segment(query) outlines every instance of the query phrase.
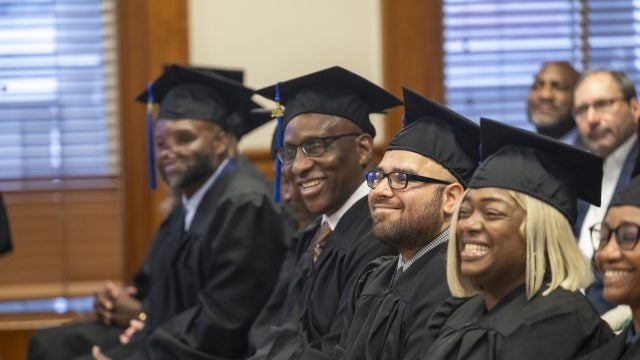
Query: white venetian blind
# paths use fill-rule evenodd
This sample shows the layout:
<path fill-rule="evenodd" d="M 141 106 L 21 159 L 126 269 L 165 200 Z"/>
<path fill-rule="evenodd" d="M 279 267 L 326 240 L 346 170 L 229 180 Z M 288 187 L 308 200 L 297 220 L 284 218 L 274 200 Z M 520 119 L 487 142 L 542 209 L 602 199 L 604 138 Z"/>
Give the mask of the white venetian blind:
<path fill-rule="evenodd" d="M 571 0 L 559 1 L 539 0 L 533 1 L 443 0 L 444 20 L 445 86 L 447 103 L 453 108 L 477 121 L 481 116 L 492 118 L 527 128 L 526 100 L 533 77 L 542 62 L 552 60 L 569 61 L 580 71 L 586 68 L 605 68 L 625 71 L 636 83 L 640 78 L 640 23 L 640 0 Z"/>
<path fill-rule="evenodd" d="M 56 178 L 117 175 L 119 167 L 117 121 L 115 8 L 113 0 L 0 0 L 0 179 Z"/>

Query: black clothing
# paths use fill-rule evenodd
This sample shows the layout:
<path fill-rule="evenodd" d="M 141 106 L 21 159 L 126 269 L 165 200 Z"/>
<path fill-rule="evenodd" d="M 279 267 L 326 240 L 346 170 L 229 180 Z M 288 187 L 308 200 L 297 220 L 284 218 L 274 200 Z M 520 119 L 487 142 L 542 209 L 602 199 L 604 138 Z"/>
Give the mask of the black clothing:
<path fill-rule="evenodd" d="M 623 332 L 612 339 L 606 344 L 593 352 L 580 359 L 583 360 L 633 360 L 640 359 L 640 341 L 636 340 L 633 344 L 627 345 L 626 340 L 629 332 L 633 324 L 631 324 Z"/>
<path fill-rule="evenodd" d="M 421 358 L 430 360 L 479 359 L 501 359 L 562 360 L 573 359 L 596 349 L 606 343 L 613 335 L 609 327 L 597 314 L 587 300 L 582 294 L 557 288 L 545 297 L 541 293 L 527 301 L 524 285 L 506 296 L 490 311 L 486 311 L 484 299 L 479 295 L 468 299 L 450 299 L 437 310 L 429 321 L 428 337 Z"/>
<path fill-rule="evenodd" d="M 114 358 L 190 359 L 237 358 L 245 355 L 248 329 L 272 291 L 285 252 L 284 241 L 287 235 L 282 216 L 272 202 L 266 185 L 238 170 L 234 162 L 229 162 L 202 200 L 188 231 L 184 232 L 184 218 L 182 206 L 178 205 L 164 221 L 141 269 L 135 279 L 135 285 L 140 291 L 147 318 L 144 330 L 132 341 L 132 345 L 120 346 L 104 352 Z M 52 346 L 52 359 L 58 351 Z"/>
<path fill-rule="evenodd" d="M 438 306 L 450 296 L 446 278 L 446 262 L 447 242 L 439 245 L 418 259 L 392 283 L 398 264 L 398 256 L 376 261 L 371 270 L 359 281 L 361 289 L 355 289 L 351 307 L 355 307 L 355 314 L 342 336 L 341 343 L 332 357 L 352 360 L 359 359 L 391 359 L 414 358 L 418 356 L 425 337 L 428 319 Z"/>
<path fill-rule="evenodd" d="M 271 314 L 271 332 L 259 347 L 254 359 L 310 359 L 316 355 L 329 354 L 339 341 L 352 289 L 359 274 L 367 263 L 381 256 L 395 254 L 395 250 L 384 245 L 374 237 L 367 200 L 366 196 L 359 200 L 343 215 L 327 242 L 317 262 L 313 263 L 313 244 L 311 240 L 317 228 L 309 232 L 302 238 L 296 251 L 298 255 L 297 265 L 288 277 L 284 276 L 280 279 L 288 283 L 288 291 L 281 311 Z"/>
<path fill-rule="evenodd" d="M 9 221 L 2 197 L 2 194 L 0 194 L 0 254 L 12 251 L 13 248 L 11 238 L 9 223 Z"/>

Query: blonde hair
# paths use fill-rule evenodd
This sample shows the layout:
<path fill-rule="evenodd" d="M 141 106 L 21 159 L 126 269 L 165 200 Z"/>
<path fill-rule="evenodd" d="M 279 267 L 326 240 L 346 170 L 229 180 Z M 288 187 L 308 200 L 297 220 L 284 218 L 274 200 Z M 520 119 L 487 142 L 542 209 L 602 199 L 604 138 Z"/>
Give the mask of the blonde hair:
<path fill-rule="evenodd" d="M 509 193 L 520 207 L 525 210 L 525 218 L 520 229 L 526 241 L 526 289 L 527 299 L 531 299 L 542 288 L 546 275 L 551 279 L 542 295 L 545 296 L 559 287 L 572 291 L 588 286 L 593 281 L 591 269 L 588 259 L 584 256 L 578 246 L 568 219 L 555 208 L 544 202 L 526 194 L 509 190 Z M 468 297 L 481 293 L 481 288 L 461 273 L 456 230 L 461 202 L 457 206 L 452 219 L 447 257 L 447 279 L 452 295 L 458 297 Z"/>

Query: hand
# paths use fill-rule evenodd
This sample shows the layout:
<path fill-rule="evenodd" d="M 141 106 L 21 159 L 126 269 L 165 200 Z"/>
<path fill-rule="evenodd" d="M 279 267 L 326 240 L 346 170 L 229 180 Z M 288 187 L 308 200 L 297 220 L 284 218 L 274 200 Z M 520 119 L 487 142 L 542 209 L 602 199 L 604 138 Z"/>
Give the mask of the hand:
<path fill-rule="evenodd" d="M 120 294 L 115 300 L 114 307 L 112 313 L 112 322 L 116 325 L 123 327 L 127 327 L 132 319 L 137 319 L 142 310 L 142 304 L 138 299 L 134 297 L 137 291 L 136 287 L 130 286 L 124 287 Z"/>
<path fill-rule="evenodd" d="M 142 330 L 144 328 L 144 324 L 145 323 L 140 320 L 136 319 L 132 319 L 129 324 L 131 325 L 119 336 L 119 337 L 121 344 L 125 345 L 128 344 L 135 333 Z"/>
<path fill-rule="evenodd" d="M 103 288 L 95 293 L 94 309 L 98 318 L 106 325 L 115 325 L 124 327 L 128 325 L 129 321 L 137 316 L 141 310 L 141 303 L 133 296 L 137 290 L 134 286 L 122 287 L 118 286 L 109 280 Z"/>
<path fill-rule="evenodd" d="M 111 360 L 110 358 L 104 355 L 101 351 L 100 347 L 94 345 L 92 348 L 92 355 L 94 359 L 95 360 Z"/>

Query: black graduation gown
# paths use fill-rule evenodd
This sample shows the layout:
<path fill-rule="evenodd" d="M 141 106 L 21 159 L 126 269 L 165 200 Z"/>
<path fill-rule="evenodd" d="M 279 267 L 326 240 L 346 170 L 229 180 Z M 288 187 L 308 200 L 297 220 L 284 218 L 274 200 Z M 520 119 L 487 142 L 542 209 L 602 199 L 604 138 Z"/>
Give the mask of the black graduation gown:
<path fill-rule="evenodd" d="M 383 244 L 374 237 L 367 199 L 364 197 L 359 200 L 345 213 L 332 233 L 327 239 L 327 243 L 317 262 L 313 264 L 313 246 L 312 239 L 314 231 L 301 240 L 298 252 L 300 256 L 296 267 L 288 279 L 289 283 L 287 295 L 281 312 L 274 315 L 272 330 L 260 347 L 254 359 L 308 359 L 329 354 L 338 343 L 344 326 L 344 317 L 347 310 L 352 289 L 360 273 L 369 262 L 381 256 L 396 254 L 395 250 Z"/>
<path fill-rule="evenodd" d="M 135 282 L 143 295 L 143 308 L 148 313 L 144 331 L 134 338 L 131 345 L 109 348 L 104 352 L 115 359 L 211 359 L 238 358 L 246 356 L 246 340 L 249 326 L 270 295 L 278 275 L 285 252 L 284 239 L 289 236 L 278 208 L 271 202 L 268 188 L 261 182 L 237 169 L 234 163 L 230 162 L 201 201 L 188 233 L 183 231 L 184 217 L 181 204 L 172 211 L 162 224 Z"/>
<path fill-rule="evenodd" d="M 640 359 L 640 341 L 637 341 L 627 348 L 625 342 L 631 327 L 627 327 L 624 331 L 612 339 L 606 344 L 600 348 L 580 359 L 583 360 L 635 360 Z M 629 326 L 633 326 L 631 323 Z"/>
<path fill-rule="evenodd" d="M 9 221 L 1 193 L 0 194 L 0 254 L 9 252 L 13 249 L 12 244 L 9 225 Z"/>
<path fill-rule="evenodd" d="M 299 252 L 301 247 L 300 242 L 313 236 L 321 221 L 321 217 L 319 217 L 300 230 L 292 237 L 288 246 L 287 254 L 281 268 L 277 284 L 272 293 L 267 303 L 262 309 L 251 327 L 249 334 L 249 353 L 254 354 L 271 331 L 274 320 L 279 318 L 283 304 L 285 303 L 291 275 L 295 272 L 297 262 L 301 255 Z"/>
<path fill-rule="evenodd" d="M 446 301 L 434 314 L 428 324 L 430 334 L 425 345 L 422 359 L 436 360 L 443 359 L 451 360 L 500 359 L 563 360 L 574 359 L 605 344 L 613 335 L 608 325 L 601 319 L 587 300 L 582 294 L 561 289 L 556 289 L 546 296 L 539 294 L 527 302 L 524 285 L 505 297 L 490 312 L 486 312 L 483 298 L 478 295 L 467 300 L 453 299 Z"/>
<path fill-rule="evenodd" d="M 355 312 L 349 326 L 342 335 L 341 343 L 333 355 L 334 358 L 353 359 L 398 359 L 415 357 L 419 354 L 424 339 L 427 322 L 434 310 L 451 295 L 446 280 L 446 259 L 447 243 L 442 243 L 417 260 L 391 285 L 398 263 L 398 256 L 386 260 L 361 280 L 366 282 L 361 290 L 352 301 L 355 305 Z"/>

